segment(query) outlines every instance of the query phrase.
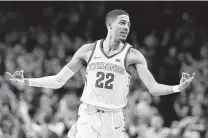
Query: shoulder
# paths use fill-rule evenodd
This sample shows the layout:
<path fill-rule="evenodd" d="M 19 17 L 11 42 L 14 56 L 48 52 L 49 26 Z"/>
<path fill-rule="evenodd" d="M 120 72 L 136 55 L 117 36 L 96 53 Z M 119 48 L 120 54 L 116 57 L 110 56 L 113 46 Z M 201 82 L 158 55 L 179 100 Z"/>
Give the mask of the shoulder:
<path fill-rule="evenodd" d="M 137 64 L 141 64 L 146 65 L 147 63 L 145 58 L 143 54 L 138 50 L 132 47 L 131 47 L 128 53 L 127 54 L 127 63 L 128 65 Z"/>
<path fill-rule="evenodd" d="M 95 48 L 96 44 L 97 41 L 96 41 L 92 43 L 88 43 L 81 46 L 74 55 L 74 58 L 77 59 L 81 59 L 85 61 L 88 61 L 91 55 Z"/>
<path fill-rule="evenodd" d="M 85 54 L 93 51 L 95 47 L 95 44 L 96 42 L 92 43 L 88 43 L 83 45 L 79 48 L 75 54 L 76 55 L 78 56 L 85 55 Z"/>
<path fill-rule="evenodd" d="M 93 50 L 95 46 L 95 44 L 96 42 L 92 43 L 88 43 L 81 46 L 78 50 L 79 52 L 83 52 L 83 53 L 91 51 L 93 51 Z"/>

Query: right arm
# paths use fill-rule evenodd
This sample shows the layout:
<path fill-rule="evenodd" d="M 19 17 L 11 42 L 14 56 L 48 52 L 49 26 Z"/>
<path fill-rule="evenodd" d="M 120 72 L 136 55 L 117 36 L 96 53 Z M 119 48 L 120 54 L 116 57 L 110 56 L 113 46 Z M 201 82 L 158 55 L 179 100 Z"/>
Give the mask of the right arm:
<path fill-rule="evenodd" d="M 87 60 L 89 56 L 93 49 L 94 44 L 86 44 L 79 48 L 78 50 L 74 55 L 69 63 L 64 66 L 58 74 L 50 76 L 47 76 L 39 78 L 23 78 L 22 83 L 29 86 L 38 87 L 50 88 L 54 89 L 58 89 L 62 87 L 67 81 L 69 79 L 82 67 Z M 13 79 L 16 81 L 20 81 L 14 76 L 15 74 L 12 77 L 10 73 L 11 79 L 11 80 Z"/>

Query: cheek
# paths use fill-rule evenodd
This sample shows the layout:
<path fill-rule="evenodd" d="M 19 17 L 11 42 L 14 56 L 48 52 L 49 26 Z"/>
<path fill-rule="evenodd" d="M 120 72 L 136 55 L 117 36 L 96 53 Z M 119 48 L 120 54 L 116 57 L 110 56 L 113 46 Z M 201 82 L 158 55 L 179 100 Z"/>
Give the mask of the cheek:
<path fill-rule="evenodd" d="M 116 31 L 117 34 L 120 34 L 121 30 L 121 28 L 117 28 Z"/>
<path fill-rule="evenodd" d="M 115 32 L 119 32 L 117 31 L 121 30 L 121 26 L 115 25 L 111 27 L 113 28 L 111 29 Z"/>
<path fill-rule="evenodd" d="M 119 30 L 117 29 L 113 29 L 111 33 L 114 35 L 117 35 L 115 36 L 119 35 Z"/>
<path fill-rule="evenodd" d="M 118 29 L 116 33 L 119 35 L 120 33 Z"/>

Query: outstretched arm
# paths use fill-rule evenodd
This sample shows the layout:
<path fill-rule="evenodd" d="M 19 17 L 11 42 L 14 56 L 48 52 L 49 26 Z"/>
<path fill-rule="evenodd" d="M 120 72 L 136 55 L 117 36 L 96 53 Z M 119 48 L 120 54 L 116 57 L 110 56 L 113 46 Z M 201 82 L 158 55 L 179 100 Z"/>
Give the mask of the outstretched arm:
<path fill-rule="evenodd" d="M 129 61 L 134 65 L 135 65 L 136 70 L 138 73 L 141 79 L 148 89 L 151 94 L 156 95 L 166 95 L 174 93 L 183 91 L 191 82 L 194 78 L 194 74 L 193 76 L 188 78 L 184 81 L 181 84 L 172 86 L 168 85 L 160 84 L 156 81 L 151 73 L 148 68 L 147 65 L 146 61 L 143 55 L 137 50 L 132 48 L 130 51 L 129 56 Z"/>
<path fill-rule="evenodd" d="M 85 62 L 87 58 L 87 54 L 92 50 L 92 44 L 88 44 L 84 45 L 76 52 L 71 60 L 68 64 L 64 66 L 58 74 L 50 76 L 47 76 L 39 78 L 24 78 L 23 75 L 23 71 L 16 71 L 13 75 L 7 72 L 7 73 L 10 77 L 10 80 L 30 86 L 38 87 L 42 87 L 56 89 L 61 88 L 67 81 L 69 79 L 82 67 Z"/>

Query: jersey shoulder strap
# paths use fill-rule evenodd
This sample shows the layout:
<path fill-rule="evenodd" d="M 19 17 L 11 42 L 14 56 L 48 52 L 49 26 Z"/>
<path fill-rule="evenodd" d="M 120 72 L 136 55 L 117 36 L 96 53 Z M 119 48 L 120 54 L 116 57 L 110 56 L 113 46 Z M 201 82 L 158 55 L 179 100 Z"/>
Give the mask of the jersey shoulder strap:
<path fill-rule="evenodd" d="M 96 46 L 97 48 L 101 40 L 97 40 L 93 43 L 94 47 L 91 54 L 89 59 L 87 63 L 88 64 L 91 60 L 95 52 L 96 48 Z"/>

